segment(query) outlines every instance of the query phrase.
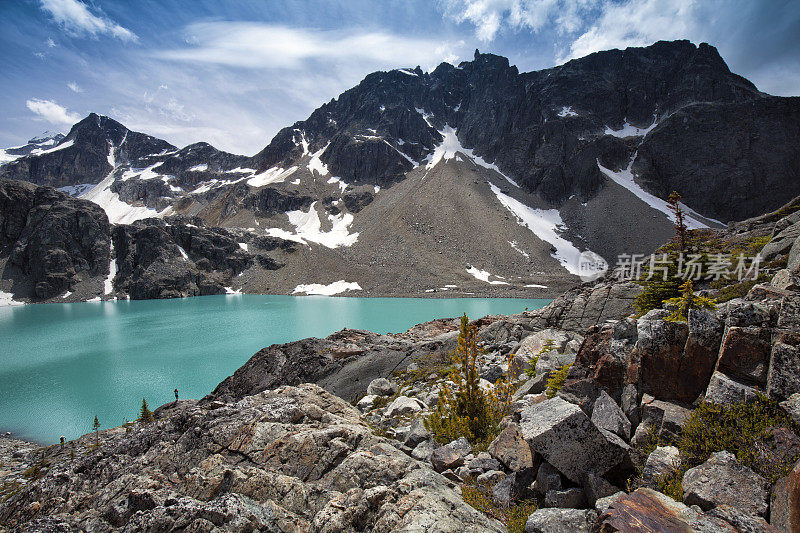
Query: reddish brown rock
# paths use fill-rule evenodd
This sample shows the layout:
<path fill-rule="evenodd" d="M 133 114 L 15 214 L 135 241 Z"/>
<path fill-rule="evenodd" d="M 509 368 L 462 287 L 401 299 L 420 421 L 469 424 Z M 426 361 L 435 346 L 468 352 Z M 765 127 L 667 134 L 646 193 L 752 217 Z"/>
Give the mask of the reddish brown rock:
<path fill-rule="evenodd" d="M 717 355 L 724 325 L 713 313 L 693 310 L 690 314 L 688 323 L 666 321 L 656 317 L 652 319 L 641 319 L 638 324 L 638 339 L 629 361 L 627 374 L 630 382 L 639 384 L 641 391 L 661 400 L 693 403 L 705 390 L 717 360 Z"/>
<path fill-rule="evenodd" d="M 790 474 L 776 483 L 772 492 L 770 504 L 770 524 L 780 530 L 790 533 L 800 533 L 800 460 L 798 460 Z"/>
<path fill-rule="evenodd" d="M 533 456 L 530 447 L 523 437 L 516 424 L 510 424 L 495 438 L 489 446 L 487 451 L 495 458 L 507 468 L 512 471 L 521 471 L 534 466 Z"/>
<path fill-rule="evenodd" d="M 723 341 L 716 370 L 720 371 L 738 381 L 751 382 L 763 386 L 766 382 L 769 365 L 771 347 L 770 340 L 770 331 L 764 328 L 754 327 L 730 327 L 727 332 Z"/>
<path fill-rule="evenodd" d="M 608 391 L 613 398 L 619 398 L 626 383 L 627 356 L 612 347 L 614 331 L 613 326 L 606 326 L 602 328 L 595 326 L 588 331 L 569 374 L 569 379 L 576 379 L 589 378 Z"/>
<path fill-rule="evenodd" d="M 607 511 L 600 516 L 600 532 L 605 533 L 619 532 L 626 533 L 660 532 L 689 533 L 703 531 L 735 532 L 736 530 L 726 522 L 717 518 L 708 517 L 665 495 L 647 488 L 641 488 L 615 500 Z"/>

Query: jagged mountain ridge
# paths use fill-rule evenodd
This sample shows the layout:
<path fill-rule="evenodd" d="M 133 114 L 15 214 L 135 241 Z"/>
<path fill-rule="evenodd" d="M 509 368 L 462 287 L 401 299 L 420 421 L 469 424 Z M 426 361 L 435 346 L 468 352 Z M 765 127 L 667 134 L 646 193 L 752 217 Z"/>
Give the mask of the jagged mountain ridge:
<path fill-rule="evenodd" d="M 202 142 L 179 149 L 168 143 L 130 130 L 112 119 L 91 114 L 46 153 L 24 156 L 0 167 L 0 176 L 56 186 L 102 205 L 113 223 L 130 223 L 143 218 L 182 215 L 198 217 L 207 225 L 244 229 L 253 234 L 285 239 L 305 245 L 278 277 L 256 290 L 290 291 L 295 286 L 348 279 L 373 294 L 416 294 L 471 286 L 474 282 L 493 293 L 525 295 L 543 288 L 559 290 L 574 282 L 579 253 L 591 250 L 612 263 L 619 253 L 649 253 L 673 232 L 664 199 L 674 188 L 682 192 L 686 204 L 704 215 L 726 221 L 773 209 L 800 192 L 800 150 L 800 99 L 768 96 L 729 69 L 712 46 L 681 41 L 597 53 L 544 71 L 521 73 L 503 57 L 480 53 L 457 67 L 444 63 L 428 74 L 417 68 L 372 73 L 358 85 L 313 112 L 308 119 L 281 130 L 265 149 L 252 157 L 229 154 Z M 689 221 L 695 228 L 717 223 L 693 212 Z"/>

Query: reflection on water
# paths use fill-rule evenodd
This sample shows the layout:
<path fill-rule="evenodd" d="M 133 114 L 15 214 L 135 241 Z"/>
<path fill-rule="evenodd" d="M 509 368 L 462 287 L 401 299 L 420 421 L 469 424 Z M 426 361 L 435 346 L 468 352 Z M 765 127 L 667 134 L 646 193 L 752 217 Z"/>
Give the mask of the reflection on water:
<path fill-rule="evenodd" d="M 183 398 L 201 398 L 263 346 L 315 336 L 324 337 L 344 327 L 385 333 L 404 331 L 412 325 L 439 317 L 454 317 L 464 312 L 475 318 L 489 314 L 508 314 L 541 307 L 549 300 L 491 299 L 337 298 L 245 295 L 199 297 L 186 299 L 38 305 L 0 308 L 0 429 L 49 443 L 57 441 L 61 433 L 71 439 L 89 431 L 95 413 L 104 428 L 120 425 L 126 419 L 135 419 L 143 396 L 153 408 L 171 400 L 176 386 Z"/>

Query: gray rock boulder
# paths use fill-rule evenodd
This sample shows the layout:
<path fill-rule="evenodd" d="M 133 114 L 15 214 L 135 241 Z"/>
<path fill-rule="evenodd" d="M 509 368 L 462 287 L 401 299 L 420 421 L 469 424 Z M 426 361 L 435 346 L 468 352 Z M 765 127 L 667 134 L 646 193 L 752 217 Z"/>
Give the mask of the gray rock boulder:
<path fill-rule="evenodd" d="M 382 396 L 391 396 L 397 392 L 397 385 L 391 381 L 385 378 L 376 378 L 370 382 L 367 388 L 367 395 Z"/>
<path fill-rule="evenodd" d="M 408 433 L 404 440 L 404 444 L 412 449 L 421 443 L 432 438 L 431 432 L 425 428 L 424 423 L 422 418 L 417 418 L 411 424 Z"/>
<path fill-rule="evenodd" d="M 591 533 L 595 531 L 597 520 L 597 513 L 593 510 L 568 509 L 552 508 L 547 508 L 543 509 L 539 509 L 529 516 L 525 526 L 525 533 Z"/>
<path fill-rule="evenodd" d="M 502 504 L 507 505 L 516 501 L 529 497 L 530 487 L 534 480 L 535 472 L 533 468 L 511 473 L 495 484 L 492 490 L 493 499 Z"/>
<path fill-rule="evenodd" d="M 780 334 L 773 345 L 767 380 L 767 393 L 769 397 L 778 401 L 784 401 L 794 394 L 800 392 L 800 334 L 788 331 Z"/>
<path fill-rule="evenodd" d="M 435 470 L 440 473 L 446 470 L 454 470 L 464 464 L 464 455 L 457 450 L 447 446 L 441 446 L 434 449 L 429 460 Z"/>
<path fill-rule="evenodd" d="M 666 476 L 677 471 L 680 464 L 680 452 L 675 446 L 659 446 L 648 455 L 642 474 L 642 485 L 651 489 L 658 490 L 658 479 Z"/>
<path fill-rule="evenodd" d="M 641 407 L 642 421 L 636 430 L 631 442 L 636 444 L 641 442 L 651 428 L 655 431 L 661 442 L 673 442 L 680 436 L 684 422 L 691 413 L 691 409 L 679 404 L 653 399 L 652 396 L 646 395 L 642 398 Z"/>
<path fill-rule="evenodd" d="M 739 509 L 726 505 L 720 505 L 706 512 L 706 516 L 723 520 L 735 528 L 736 531 L 742 533 L 779 533 L 778 529 L 772 526 L 763 517 L 748 515 Z"/>
<path fill-rule="evenodd" d="M 620 465 L 630 452 L 624 442 L 611 439 L 597 428 L 579 407 L 557 397 L 529 407 L 522 411 L 520 426 L 521 433 L 532 449 L 573 482 L 582 483 L 590 471 L 602 475 Z"/>
<path fill-rule="evenodd" d="M 721 372 L 715 372 L 712 376 L 705 394 L 705 401 L 721 405 L 729 405 L 749 400 L 755 398 L 758 394 L 758 389 L 752 386 L 736 381 L 727 375 Z"/>
<path fill-rule="evenodd" d="M 559 471 L 550 464 L 546 462 L 542 462 L 537 471 L 535 486 L 535 491 L 542 495 L 552 491 L 560 491 L 564 488 L 565 484 Z"/>
<path fill-rule="evenodd" d="M 516 424 L 509 424 L 490 444 L 487 451 L 508 469 L 512 471 L 520 471 L 534 466 L 533 457 L 530 446 L 523 437 L 521 432 Z"/>
<path fill-rule="evenodd" d="M 425 409 L 425 405 L 420 401 L 418 399 L 405 396 L 398 396 L 387 408 L 385 414 L 386 417 L 393 417 L 417 413 Z"/>
<path fill-rule="evenodd" d="M 587 507 L 587 501 L 583 489 L 572 487 L 562 490 L 551 490 L 546 492 L 544 500 L 544 507 L 553 508 L 566 508 L 579 509 Z"/>
<path fill-rule="evenodd" d="M 729 505 L 749 515 L 765 517 L 768 509 L 769 493 L 768 484 L 765 479 L 748 468 L 739 464 L 734 455 L 725 451 L 715 453 L 703 464 L 688 470 L 683 477 L 684 501 L 687 505 L 697 505 L 705 511 L 720 505 Z"/>
<path fill-rule="evenodd" d="M 614 433 L 629 442 L 631 435 L 631 424 L 622 410 L 606 392 L 602 391 L 594 404 L 592 412 L 591 420 L 597 427 Z"/>

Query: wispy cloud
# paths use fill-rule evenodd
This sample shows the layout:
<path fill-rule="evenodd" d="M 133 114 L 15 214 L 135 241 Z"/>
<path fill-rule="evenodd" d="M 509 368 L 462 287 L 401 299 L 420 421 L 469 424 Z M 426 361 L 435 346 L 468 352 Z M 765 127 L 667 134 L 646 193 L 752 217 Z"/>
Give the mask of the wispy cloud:
<path fill-rule="evenodd" d="M 317 30 L 248 22 L 205 22 L 190 25 L 187 29 L 187 47 L 156 52 L 157 57 L 172 60 L 197 62 L 249 68 L 302 68 L 308 61 L 355 60 L 391 66 L 418 64 L 429 67 L 448 58 L 456 57 L 456 53 L 464 44 L 460 41 L 452 43 L 430 38 L 416 38 L 378 31 Z"/>
<path fill-rule="evenodd" d="M 561 54 L 559 61 L 581 57 L 594 52 L 616 48 L 648 45 L 655 41 L 688 38 L 702 38 L 700 5 L 692 0 L 630 0 L 620 4 L 607 3 L 603 6 L 602 13 L 591 26 L 571 43 L 568 50 Z"/>
<path fill-rule="evenodd" d="M 578 31 L 582 25 L 583 12 L 601 2 L 597 0 L 444 0 L 443 5 L 445 14 L 459 22 L 468 22 L 475 26 L 475 36 L 483 42 L 493 41 L 504 26 L 514 31 L 525 30 L 537 32 L 545 27 L 552 27 L 559 33 L 570 33 Z"/>
<path fill-rule="evenodd" d="M 69 82 L 65 85 L 72 91 L 76 93 L 82 93 L 85 91 L 75 82 Z"/>
<path fill-rule="evenodd" d="M 56 44 L 52 38 L 48 38 L 46 41 L 46 45 L 50 48 L 56 47 Z"/>
<path fill-rule="evenodd" d="M 34 98 L 27 100 L 26 105 L 28 109 L 37 115 L 42 119 L 57 125 L 71 125 L 81 119 L 80 115 L 70 112 L 64 107 L 51 100 L 38 99 Z"/>
<path fill-rule="evenodd" d="M 137 35 L 102 14 L 94 14 L 87 5 L 79 0 L 40 0 L 40 7 L 69 34 L 75 36 L 87 35 L 95 37 L 99 35 L 107 35 L 128 42 L 134 42 L 138 41 Z"/>

